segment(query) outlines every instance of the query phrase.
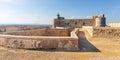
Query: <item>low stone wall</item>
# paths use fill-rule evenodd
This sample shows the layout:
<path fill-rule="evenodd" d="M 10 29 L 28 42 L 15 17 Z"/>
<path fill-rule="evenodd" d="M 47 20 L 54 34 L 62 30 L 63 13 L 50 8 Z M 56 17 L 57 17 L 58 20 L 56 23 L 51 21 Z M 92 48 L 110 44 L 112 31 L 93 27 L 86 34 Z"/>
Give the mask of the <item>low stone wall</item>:
<path fill-rule="evenodd" d="M 14 32 L 10 32 L 4 33 L 8 35 L 13 35 L 26 36 L 70 36 L 70 30 L 68 29 L 38 29 L 36 30 L 32 30 L 20 31 Z"/>
<path fill-rule="evenodd" d="M 110 27 L 92 27 L 88 26 L 84 26 L 82 27 L 83 31 L 87 31 L 91 36 L 92 37 L 101 37 L 104 38 L 102 37 L 107 38 L 119 38 L 120 36 L 120 28 Z"/>
<path fill-rule="evenodd" d="M 93 36 L 93 27 L 91 26 L 84 26 L 82 27 L 83 31 L 84 31 L 88 32 L 91 37 Z"/>
<path fill-rule="evenodd" d="M 0 35 L 0 45 L 3 46 L 12 48 L 16 48 L 29 49 L 36 49 L 45 48 L 43 49 L 53 48 L 63 50 L 78 50 L 78 37 L 74 36 L 70 37 L 72 36 L 67 37 L 63 37 L 57 36 L 59 37 L 55 36 L 22 36 L 8 35 Z M 74 34 L 76 34 L 78 30 L 73 31 L 76 33 Z"/>
<path fill-rule="evenodd" d="M 76 38 L 78 38 L 79 29 L 77 27 L 75 30 L 71 31 L 71 37 Z"/>
<path fill-rule="evenodd" d="M 40 29 L 45 28 L 49 28 L 49 26 L 0 26 L 0 33 L 7 32 L 20 31 L 29 30 Z"/>
<path fill-rule="evenodd" d="M 48 48 L 63 49 L 70 50 L 74 50 L 78 49 L 78 39 L 77 38 L 63 37 L 38 37 L 28 36 L 30 37 L 26 36 L 0 36 L 0 45 L 7 47 L 15 48 L 30 49 L 35 49 L 44 48 Z"/>
<path fill-rule="evenodd" d="M 94 28 L 93 31 L 93 37 L 99 37 L 112 38 L 120 38 L 120 28 L 108 27 L 100 27 L 98 28 Z"/>

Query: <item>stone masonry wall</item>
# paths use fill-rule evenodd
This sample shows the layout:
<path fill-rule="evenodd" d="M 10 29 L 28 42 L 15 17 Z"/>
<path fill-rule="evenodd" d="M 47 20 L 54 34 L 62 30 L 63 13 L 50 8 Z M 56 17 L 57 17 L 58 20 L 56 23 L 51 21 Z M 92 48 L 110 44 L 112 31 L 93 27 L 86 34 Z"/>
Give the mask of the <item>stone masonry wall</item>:
<path fill-rule="evenodd" d="M 29 30 L 23 31 L 11 32 L 3 33 L 6 35 L 13 35 L 26 36 L 70 36 L 70 30 L 68 29 L 39 29 L 37 30 Z"/>
<path fill-rule="evenodd" d="M 82 30 L 85 32 L 89 33 L 89 34 L 92 38 L 93 34 L 93 26 L 82 26 Z M 80 28 L 80 30 L 81 30 L 81 29 Z"/>
<path fill-rule="evenodd" d="M 30 30 L 39 29 L 46 28 L 50 28 L 47 26 L 0 26 L 0 33 L 7 32 L 19 31 Z"/>
<path fill-rule="evenodd" d="M 99 37 L 112 38 L 120 38 L 120 28 L 118 28 L 106 27 L 102 28 L 104 27 L 99 28 L 101 27 L 97 28 L 94 28 L 93 31 L 93 37 Z"/>
<path fill-rule="evenodd" d="M 18 36 L 0 36 L 0 45 L 2 46 L 14 48 L 30 49 L 36 49 L 45 48 L 49 48 L 64 49 L 71 50 L 78 49 L 78 39 L 77 38 L 63 37 L 32 37 L 28 36 L 30 37 Z"/>
<path fill-rule="evenodd" d="M 84 26 L 83 25 L 82 30 L 89 33 L 91 37 L 99 37 L 104 38 L 102 37 L 107 38 L 120 38 L 120 28 L 110 27 L 96 27 L 88 26 Z"/>
<path fill-rule="evenodd" d="M 76 28 L 74 27 L 81 28 L 83 26 L 94 26 L 94 20 L 92 19 L 71 19 L 59 20 L 55 19 L 53 23 L 53 26 L 56 27 L 72 27 Z"/>
<path fill-rule="evenodd" d="M 78 37 L 77 37 L 74 35 L 67 37 L 62 37 L 58 36 L 60 37 L 54 36 L 22 36 L 8 35 L 0 35 L 0 46 L 8 47 L 12 48 L 16 48 L 29 49 L 42 49 L 40 48 L 46 49 L 53 48 L 63 50 L 78 50 Z M 78 32 L 78 31 L 76 28 L 75 31 L 72 32 L 73 35 L 74 33 L 77 34 Z"/>

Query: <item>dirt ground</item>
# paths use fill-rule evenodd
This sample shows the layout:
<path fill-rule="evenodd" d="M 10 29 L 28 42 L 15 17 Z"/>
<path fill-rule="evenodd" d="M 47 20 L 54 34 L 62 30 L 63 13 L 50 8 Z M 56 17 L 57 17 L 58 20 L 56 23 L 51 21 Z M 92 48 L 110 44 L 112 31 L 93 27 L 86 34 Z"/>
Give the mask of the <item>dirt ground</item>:
<path fill-rule="evenodd" d="M 82 52 L 76 51 L 77 52 L 61 51 L 38 51 L 30 50 L 16 49 L 12 49 L 0 47 L 0 60 L 120 60 L 120 39 L 114 38 L 110 39 L 112 38 L 89 38 L 91 37 L 86 38 L 86 37 L 82 35 L 84 37 L 79 36 L 79 39 L 86 39 L 86 42 L 84 41 L 80 41 L 84 43 L 79 45 L 83 46 L 81 47 L 79 47 L 81 51 Z M 87 43 L 88 43 L 89 46 L 84 46 L 88 44 L 84 44 Z M 90 45 L 91 43 L 91 47 Z M 88 48 L 90 49 L 87 49 Z"/>

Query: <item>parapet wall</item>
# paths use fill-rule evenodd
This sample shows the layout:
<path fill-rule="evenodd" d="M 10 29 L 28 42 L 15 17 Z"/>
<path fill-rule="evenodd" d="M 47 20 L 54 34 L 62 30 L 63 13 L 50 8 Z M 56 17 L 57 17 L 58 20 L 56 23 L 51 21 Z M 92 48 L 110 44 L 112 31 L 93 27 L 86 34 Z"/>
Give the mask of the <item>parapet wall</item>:
<path fill-rule="evenodd" d="M 31 30 L 21 31 L 14 32 L 10 32 L 4 33 L 8 35 L 12 35 L 25 36 L 70 36 L 70 32 L 72 32 L 68 29 L 39 29 L 35 30 Z"/>
<path fill-rule="evenodd" d="M 93 37 L 99 37 L 112 38 L 120 38 L 120 28 L 107 27 L 103 27 L 105 28 L 102 27 L 100 28 L 94 28 L 93 31 Z"/>
<path fill-rule="evenodd" d="M 0 35 L 0 46 L 3 46 L 12 48 L 16 48 L 29 49 L 42 49 L 40 48 L 45 49 L 50 49 L 48 48 L 52 49 L 56 49 L 60 50 L 58 49 L 63 50 L 78 50 L 78 37 L 76 37 L 77 35 L 78 30 L 76 28 L 75 31 L 74 29 L 71 35 L 72 36 L 25 36 L 11 35 Z M 56 31 L 58 30 L 53 31 L 55 32 Z M 37 30 L 36 34 L 38 32 Z M 51 33 L 52 35 L 53 33 L 54 32 Z M 31 32 L 30 30 L 29 33 Z M 72 35 L 73 34 L 75 35 Z"/>
<path fill-rule="evenodd" d="M 73 31 L 71 31 L 71 37 L 76 38 L 78 38 L 79 29 L 77 28 Z"/>
<path fill-rule="evenodd" d="M 96 27 L 86 26 L 85 28 L 85 25 L 82 29 L 85 31 L 87 31 L 90 35 L 92 37 L 99 37 L 104 38 L 102 37 L 107 38 L 119 38 L 120 36 L 120 28 L 108 27 Z"/>
<path fill-rule="evenodd" d="M 91 26 L 83 26 L 82 29 L 83 31 L 88 32 L 91 37 L 93 36 L 93 27 Z"/>
<path fill-rule="evenodd" d="M 2 35 L 0 37 L 0 45 L 2 46 L 14 48 L 30 49 L 34 49 L 47 48 L 63 49 L 71 50 L 78 49 L 78 39 L 77 38 L 63 37 L 46 37 L 40 36 L 42 37 L 38 36 L 40 37 L 30 36 L 18 36 L 4 35 L 6 36 Z"/>
<path fill-rule="evenodd" d="M 29 30 L 40 29 L 45 28 L 49 28 L 49 26 L 0 26 L 0 33 L 7 32 L 20 31 Z"/>

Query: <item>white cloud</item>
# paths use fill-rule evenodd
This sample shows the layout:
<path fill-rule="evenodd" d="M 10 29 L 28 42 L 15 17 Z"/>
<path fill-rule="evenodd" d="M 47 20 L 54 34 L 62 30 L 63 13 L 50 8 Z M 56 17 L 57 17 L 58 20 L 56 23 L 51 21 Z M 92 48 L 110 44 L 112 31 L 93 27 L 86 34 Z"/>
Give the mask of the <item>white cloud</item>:
<path fill-rule="evenodd" d="M 0 3 L 8 3 L 15 4 L 19 4 L 23 1 L 25 0 L 0 0 Z"/>
<path fill-rule="evenodd" d="M 14 11 L 8 10 L 3 10 L 5 11 L 0 11 L 0 18 L 11 17 L 13 15 Z"/>
<path fill-rule="evenodd" d="M 46 16 L 40 16 L 44 14 L 39 15 L 41 14 L 36 11 L 29 12 L 28 10 L 28 12 L 23 10 L 26 10 L 24 9 L 22 10 L 21 8 L 21 10 L 19 9 L 20 10 L 16 9 L 16 7 L 10 5 L 10 6 L 7 5 L 12 4 L 21 4 L 22 2 L 22 4 L 26 3 L 27 0 L 0 0 L 0 24 L 50 24 L 51 20 L 47 20 L 52 18 L 46 18 Z"/>
<path fill-rule="evenodd" d="M 46 18 L 42 16 L 40 16 L 40 14 L 36 12 L 28 13 L 17 11 L 10 9 L 5 9 L 4 11 L 4 9 L 0 11 L 0 24 L 52 24 L 50 22 L 52 21 L 47 19 L 52 19 L 50 18 Z"/>
<path fill-rule="evenodd" d="M 83 16 L 72 16 L 71 19 L 82 19 L 86 18 L 84 19 L 91 18 L 91 16 L 81 17 Z"/>
<path fill-rule="evenodd" d="M 91 18 L 93 16 L 87 16 L 84 18 Z"/>
<path fill-rule="evenodd" d="M 13 3 L 15 1 L 13 0 L 0 0 L 0 2 L 9 3 Z"/>
<path fill-rule="evenodd" d="M 82 17 L 80 16 L 72 16 L 71 19 L 80 19 Z"/>

